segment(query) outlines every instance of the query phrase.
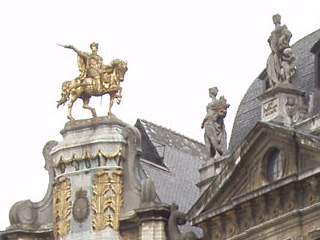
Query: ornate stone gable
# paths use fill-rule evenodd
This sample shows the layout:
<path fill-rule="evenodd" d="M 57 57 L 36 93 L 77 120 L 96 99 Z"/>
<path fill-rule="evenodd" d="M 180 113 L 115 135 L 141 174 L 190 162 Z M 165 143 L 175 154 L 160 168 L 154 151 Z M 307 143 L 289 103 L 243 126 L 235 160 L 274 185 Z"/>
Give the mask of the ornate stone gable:
<path fill-rule="evenodd" d="M 203 211 L 221 206 L 232 199 L 245 194 L 258 188 L 268 184 L 267 175 L 267 156 L 271 150 L 279 146 L 280 146 L 285 155 L 283 167 L 283 176 L 294 173 L 296 170 L 296 165 L 294 161 L 294 156 L 295 150 L 294 145 L 291 144 L 293 140 L 291 132 L 289 129 L 261 122 L 252 130 L 247 139 L 238 149 L 235 153 L 224 160 L 224 164 L 221 168 L 221 172 L 213 177 L 211 184 L 203 194 L 203 198 L 206 198 L 207 203 Z M 286 161 L 291 158 L 292 160 L 290 164 Z M 208 200 L 208 195 L 205 194 L 210 194 Z"/>
<path fill-rule="evenodd" d="M 294 130 L 290 128 L 269 123 L 259 122 L 242 144 L 226 161 L 220 173 L 214 177 L 211 183 L 187 215 L 195 225 L 202 226 L 206 229 L 205 237 L 214 237 L 211 239 L 228 239 L 235 236 L 241 236 L 260 225 L 270 224 L 280 218 L 285 218 L 297 211 L 317 203 L 319 197 L 316 193 L 318 177 L 320 177 L 320 173 L 312 168 L 319 166 L 320 158 L 315 156 L 320 153 L 319 138 Z M 313 177 L 309 178 L 313 173 L 318 173 Z"/>

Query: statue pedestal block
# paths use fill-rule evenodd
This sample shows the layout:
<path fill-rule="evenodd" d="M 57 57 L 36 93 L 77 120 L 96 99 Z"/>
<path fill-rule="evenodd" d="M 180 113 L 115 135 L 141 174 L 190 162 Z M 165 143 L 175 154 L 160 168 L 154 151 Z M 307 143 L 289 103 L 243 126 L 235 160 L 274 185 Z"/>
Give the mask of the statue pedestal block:
<path fill-rule="evenodd" d="M 120 218 L 130 215 L 141 204 L 140 184 L 136 175 L 136 169 L 140 154 L 140 136 L 138 130 L 115 118 L 100 117 L 86 120 L 71 121 L 67 123 L 61 133 L 64 139 L 52 149 L 51 153 L 56 176 L 53 194 L 54 214 L 54 231 L 57 239 L 85 239 L 105 239 L 120 240 Z"/>
<path fill-rule="evenodd" d="M 212 182 L 213 178 L 220 174 L 226 163 L 226 161 L 224 160 L 228 159 L 229 155 L 227 156 L 225 156 L 219 157 L 215 159 L 212 158 L 203 164 L 199 170 L 200 178 L 200 182 L 199 182 L 196 184 L 199 189 L 200 189 L 200 193 L 203 193 L 207 188 L 210 184 Z"/>
<path fill-rule="evenodd" d="M 141 222 L 140 229 L 140 240 L 166 240 L 166 234 L 165 230 L 170 214 L 170 210 L 165 206 L 152 206 L 148 208 L 140 208 L 140 209 L 136 211 L 139 222 Z"/>
<path fill-rule="evenodd" d="M 259 98 L 262 104 L 261 115 L 262 121 L 273 121 L 281 123 L 285 125 L 291 126 L 293 124 L 306 118 L 308 111 L 308 107 L 306 103 L 305 96 L 304 92 L 297 89 L 291 84 L 287 83 L 279 84 L 275 87 L 263 93 Z"/>

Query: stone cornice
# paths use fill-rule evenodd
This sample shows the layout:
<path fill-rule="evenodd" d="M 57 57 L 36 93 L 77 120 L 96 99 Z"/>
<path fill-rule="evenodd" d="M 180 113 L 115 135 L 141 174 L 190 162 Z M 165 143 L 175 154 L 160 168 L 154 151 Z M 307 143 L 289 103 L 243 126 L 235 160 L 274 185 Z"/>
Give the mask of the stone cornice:
<path fill-rule="evenodd" d="M 299 182 L 303 181 L 308 178 L 315 176 L 315 175 L 320 176 L 320 167 L 312 169 L 303 172 L 299 174 L 294 174 L 290 175 L 270 184 L 263 186 L 246 194 L 240 196 L 229 200 L 226 204 L 216 207 L 215 209 L 211 209 L 192 219 L 192 224 L 197 224 L 201 222 L 206 219 L 209 219 L 216 216 L 224 213 L 235 208 L 240 205 L 256 198 L 259 196 L 266 195 L 274 190 L 279 189 L 290 184 Z"/>
<path fill-rule="evenodd" d="M 193 206 L 189 211 L 187 215 L 189 219 L 195 222 L 200 222 L 199 217 L 204 210 L 214 199 L 218 195 L 222 188 L 227 182 L 231 176 L 235 173 L 239 165 L 244 159 L 243 157 L 250 151 L 255 148 L 252 148 L 253 144 L 255 144 L 259 137 L 267 131 L 271 131 L 275 132 L 279 135 L 280 134 L 282 138 L 286 138 L 286 140 L 293 140 L 297 141 L 297 144 L 313 148 L 318 149 L 320 148 L 314 141 L 310 141 L 310 145 L 307 140 L 310 139 L 311 135 L 307 133 L 299 131 L 293 128 L 282 126 L 268 122 L 258 122 L 254 128 L 248 135 L 245 141 L 231 154 L 229 158 L 225 160 L 225 164 L 223 168 L 220 173 L 212 178 L 212 182 L 208 186 L 206 190 L 201 195 Z M 317 138 L 315 139 L 320 140 L 320 138 L 312 135 L 312 138 Z M 270 138 L 274 137 L 273 135 L 269 136 Z M 278 136 L 277 135 L 278 140 L 281 138 Z M 285 181 L 286 177 L 284 179 L 280 181 Z"/>

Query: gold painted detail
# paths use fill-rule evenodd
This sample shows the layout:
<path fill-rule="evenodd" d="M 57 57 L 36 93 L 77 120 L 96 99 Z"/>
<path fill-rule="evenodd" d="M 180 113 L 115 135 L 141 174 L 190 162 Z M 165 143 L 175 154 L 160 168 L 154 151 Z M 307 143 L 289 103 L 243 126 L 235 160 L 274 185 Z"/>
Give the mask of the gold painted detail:
<path fill-rule="evenodd" d="M 70 216 L 71 210 L 71 186 L 70 179 L 68 178 L 63 177 L 63 178 L 58 179 L 57 183 L 56 183 L 54 188 L 53 205 L 54 227 L 54 231 L 56 238 L 61 237 L 63 237 L 67 235 L 70 229 L 70 219 L 67 218 Z"/>
<path fill-rule="evenodd" d="M 119 231 L 119 223 L 120 211 L 123 204 L 123 200 L 122 193 L 123 189 L 122 170 L 118 170 L 111 173 L 112 172 L 101 171 L 97 172 L 95 178 L 93 186 L 92 209 L 93 210 L 92 223 L 93 229 L 98 231 L 104 229 L 108 226 L 112 227 L 114 230 Z"/>
<path fill-rule="evenodd" d="M 72 157 L 68 158 L 65 158 L 65 157 L 61 155 L 58 162 L 56 163 L 54 163 L 54 167 L 58 167 L 61 163 L 68 164 L 70 164 L 75 161 L 75 162 L 79 162 L 91 159 L 97 159 L 101 156 L 105 158 L 106 159 L 115 159 L 118 166 L 120 166 L 120 161 L 122 156 L 123 158 L 123 149 L 121 148 L 119 148 L 115 153 L 109 154 L 104 151 L 101 148 L 96 154 L 92 154 L 88 151 L 87 151 L 81 156 L 76 156 L 76 154 L 73 154 Z"/>
<path fill-rule="evenodd" d="M 68 114 L 67 116 L 69 120 L 75 120 L 72 114 L 72 108 L 75 101 L 79 98 L 83 100 L 83 108 L 90 110 L 93 117 L 97 117 L 96 110 L 92 107 L 89 106 L 89 101 L 92 96 L 102 96 L 109 93 L 110 98 L 108 114 L 109 117 L 115 116 L 110 112 L 115 99 L 119 105 L 122 98 L 122 88 L 119 84 L 124 81 L 124 77 L 127 70 L 127 62 L 120 59 L 113 59 L 108 65 L 104 65 L 102 57 L 98 55 L 98 43 L 93 43 L 89 46 L 93 52 L 89 53 L 83 52 L 71 45 L 59 45 L 65 48 L 71 49 L 77 53 L 78 57 L 79 76 L 70 81 L 65 81 L 62 85 L 62 89 L 61 98 L 58 102 L 57 108 L 69 101 L 68 106 Z"/>

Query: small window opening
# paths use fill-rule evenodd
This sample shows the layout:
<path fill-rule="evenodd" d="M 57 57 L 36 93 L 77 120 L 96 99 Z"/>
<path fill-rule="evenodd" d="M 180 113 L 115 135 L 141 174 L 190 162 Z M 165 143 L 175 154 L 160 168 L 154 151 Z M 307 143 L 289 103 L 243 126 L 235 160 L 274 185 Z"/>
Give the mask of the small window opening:
<path fill-rule="evenodd" d="M 312 47 L 310 51 L 314 54 L 315 66 L 315 77 L 316 85 L 319 89 L 320 87 L 320 39 L 319 41 L 315 43 L 313 47 Z"/>
<path fill-rule="evenodd" d="M 284 156 L 283 154 L 280 150 L 276 149 L 274 150 L 273 150 L 269 156 L 267 167 L 267 177 L 270 182 L 280 179 L 282 177 L 283 173 L 284 160 Z"/>

